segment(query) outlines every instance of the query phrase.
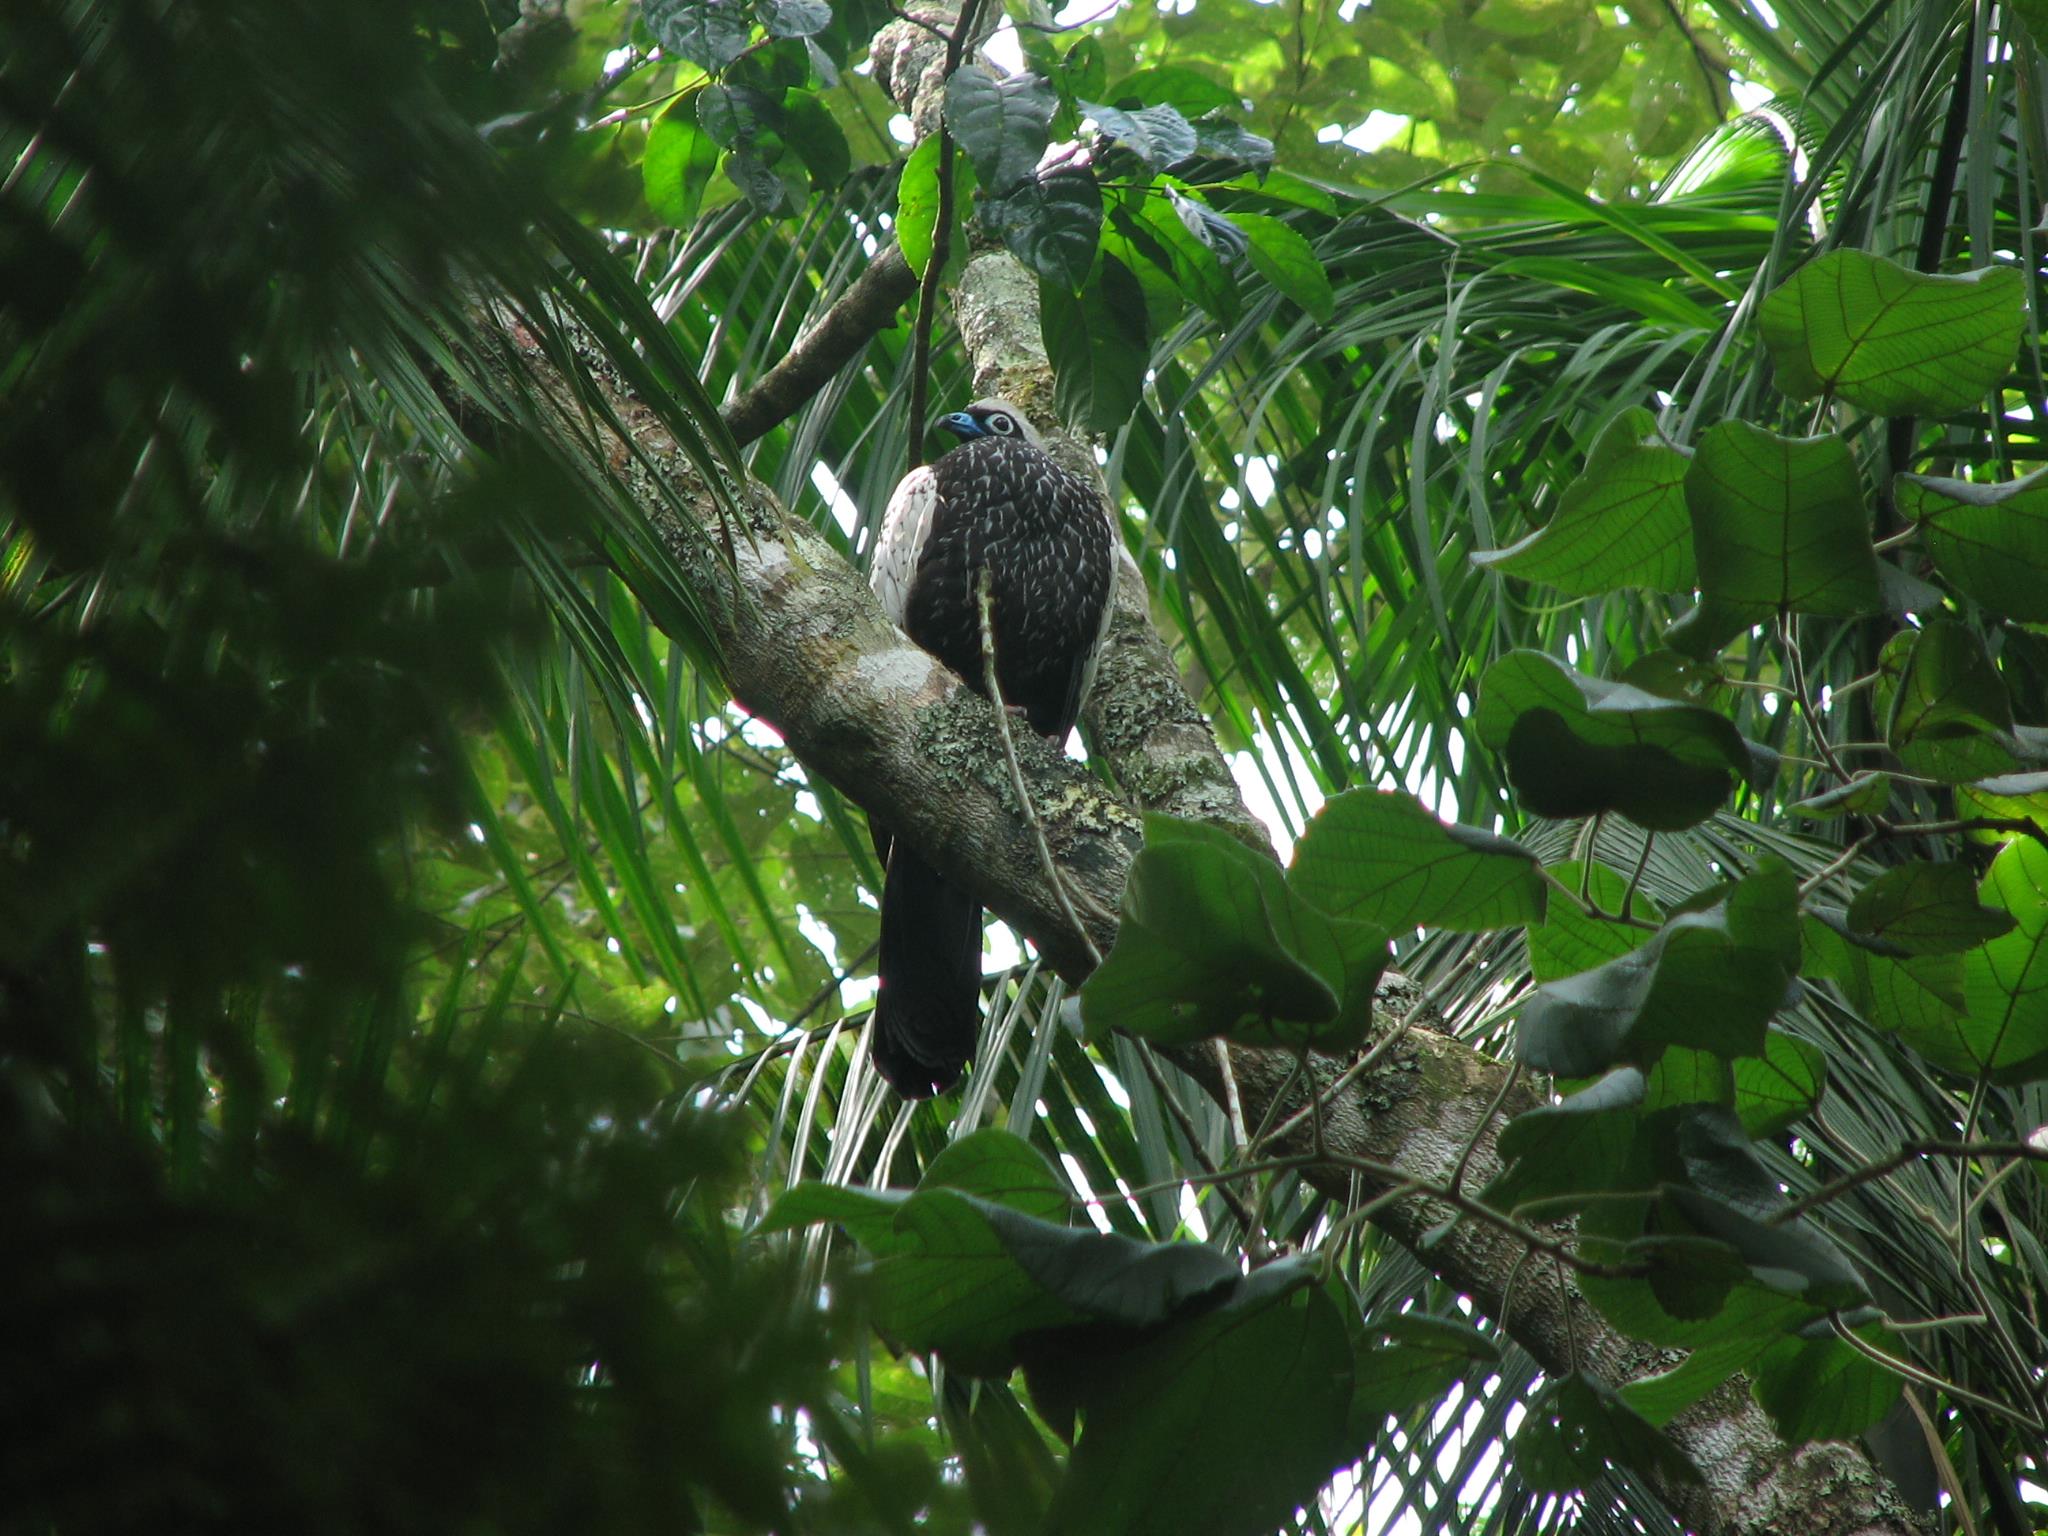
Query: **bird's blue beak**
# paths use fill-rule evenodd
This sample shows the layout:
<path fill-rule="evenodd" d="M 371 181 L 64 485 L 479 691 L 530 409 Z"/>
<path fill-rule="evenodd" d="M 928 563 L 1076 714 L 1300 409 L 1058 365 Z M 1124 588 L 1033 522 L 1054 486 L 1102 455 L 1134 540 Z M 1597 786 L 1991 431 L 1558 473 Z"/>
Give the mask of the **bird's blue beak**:
<path fill-rule="evenodd" d="M 986 435 L 986 428 L 965 410 L 948 414 L 938 419 L 934 426 L 952 433 L 964 440 Z"/>

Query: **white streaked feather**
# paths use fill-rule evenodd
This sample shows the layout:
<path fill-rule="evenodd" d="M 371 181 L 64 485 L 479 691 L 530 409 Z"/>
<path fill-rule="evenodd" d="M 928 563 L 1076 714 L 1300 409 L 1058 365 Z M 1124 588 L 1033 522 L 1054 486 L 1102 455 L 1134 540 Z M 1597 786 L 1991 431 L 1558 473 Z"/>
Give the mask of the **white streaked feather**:
<path fill-rule="evenodd" d="M 1085 657 L 1073 708 L 1073 715 L 1077 722 L 1092 689 L 1114 615 L 1122 563 L 1131 558 L 1124 549 L 1116 522 L 1108 517 L 1107 508 L 1097 499 L 1110 528 L 1107 552 L 1108 576 L 1101 617 L 1095 637 Z"/>
<path fill-rule="evenodd" d="M 899 482 L 888 503 L 870 565 L 870 584 L 892 622 L 903 625 L 912 581 L 938 505 L 936 479 L 929 465 L 913 469 Z"/>

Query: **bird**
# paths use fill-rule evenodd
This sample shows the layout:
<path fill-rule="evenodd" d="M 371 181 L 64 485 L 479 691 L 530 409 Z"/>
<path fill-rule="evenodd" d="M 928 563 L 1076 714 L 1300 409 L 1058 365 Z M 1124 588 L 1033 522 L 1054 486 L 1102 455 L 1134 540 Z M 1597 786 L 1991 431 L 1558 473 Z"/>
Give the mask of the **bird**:
<path fill-rule="evenodd" d="M 870 584 L 888 615 L 913 641 L 986 695 L 978 585 L 987 570 L 997 684 L 1005 705 L 1056 744 L 1065 742 L 1090 687 L 1108 625 L 1116 568 L 1115 538 L 1109 510 L 1092 482 L 1056 462 L 1022 409 L 1005 399 L 986 397 L 935 423 L 962 440 L 928 465 L 913 469 L 899 482 L 887 506 L 871 562 Z M 870 819 L 885 868 L 871 1055 L 882 1074 L 905 1098 L 928 1098 L 954 1085 L 975 1048 L 980 1009 L 982 912 L 977 900 Z"/>

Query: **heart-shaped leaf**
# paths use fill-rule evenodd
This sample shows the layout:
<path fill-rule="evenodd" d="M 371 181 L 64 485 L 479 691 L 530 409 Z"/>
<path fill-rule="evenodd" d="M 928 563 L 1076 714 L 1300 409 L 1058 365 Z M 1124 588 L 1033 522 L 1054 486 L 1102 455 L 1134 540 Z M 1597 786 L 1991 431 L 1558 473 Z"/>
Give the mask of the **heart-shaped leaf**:
<path fill-rule="evenodd" d="M 1859 250 L 1837 249 L 1808 264 L 1764 300 L 1758 321 L 1782 388 L 1796 400 L 1829 393 L 1878 416 L 1945 415 L 1964 410 L 1998 385 L 2013 365 L 2025 321 L 2025 281 L 2015 269 L 1985 268 L 1959 277 L 1922 274 Z"/>
<path fill-rule="evenodd" d="M 1218 828 L 1161 817 L 1149 817 L 1146 844 L 1130 869 L 1116 945 L 1082 988 L 1082 1015 L 1092 1038 L 1116 1028 L 1161 1043 L 1178 1043 L 1223 1034 L 1251 1043 L 1345 1048 L 1361 1041 L 1371 1022 L 1371 993 L 1386 958 L 1387 932 L 1375 925 L 1328 916 L 1294 893 L 1277 867 Z"/>
<path fill-rule="evenodd" d="M 1116 1354 L 1112 1371 L 1101 1369 L 1101 1351 L 1091 1349 L 1069 1376 L 1090 1378 L 1080 1405 L 1086 1422 L 1046 1521 L 1048 1536 L 1253 1536 L 1285 1523 L 1296 1508 L 1309 1502 L 1333 1469 L 1356 1452 L 1344 1433 L 1353 1384 L 1352 1357 L 1342 1320 L 1308 1263 L 1284 1260 L 1252 1272 L 1220 1301 L 1139 1346 Z"/>
<path fill-rule="evenodd" d="M 2000 614 L 2024 622 L 2048 622 L 2048 468 L 2006 484 L 1985 484 L 1912 475 L 1899 475 L 1893 484 L 1900 513 L 1918 522 L 1929 554 L 1941 574 L 1969 597 Z"/>
<path fill-rule="evenodd" d="M 1887 733 L 1888 743 L 1909 771 L 1952 783 L 1998 775 L 2018 763 L 2010 699 L 2003 682 L 1976 636 L 1960 622 L 1940 618 L 1929 621 L 1917 635 L 1896 637 L 1910 642 L 1891 700 Z"/>
<path fill-rule="evenodd" d="M 1847 616 L 1874 611 L 1880 603 L 1879 579 L 1860 478 L 1847 444 L 1838 436 L 1787 438 L 1739 420 L 1716 424 L 1702 435 L 1684 481 L 1701 591 L 1719 610 L 1755 623 L 1787 610 Z"/>
<path fill-rule="evenodd" d="M 1728 1057 L 1761 1054 L 1769 1017 L 1780 1007 L 1800 961 L 1796 882 L 1784 865 L 1769 861 L 1705 909 L 1679 912 L 1642 947 L 1590 971 L 1543 984 L 1524 1005 L 1517 1031 L 1517 1057 L 1532 1067 L 1566 1077 L 1585 1077 L 1623 1062 L 1647 1066 L 1667 1044 L 1686 1046 Z"/>
<path fill-rule="evenodd" d="M 1859 891 L 1848 908 L 1847 923 L 1852 932 L 1878 939 L 1909 955 L 1962 951 L 2011 931 L 2015 923 L 2009 913 L 1978 905 L 1976 878 L 1965 864 L 1913 862 L 1890 869 Z"/>
<path fill-rule="evenodd" d="M 1615 420 L 1596 443 L 1583 470 L 1564 493 L 1548 523 L 1506 549 L 1474 553 L 1473 562 L 1525 580 L 1545 582 L 1572 596 L 1588 596 L 1632 586 L 1661 591 L 1690 591 L 1697 583 L 1692 544 L 1692 523 L 1683 491 L 1690 455 L 1657 437 L 1652 414 L 1634 407 Z"/>
<path fill-rule="evenodd" d="M 1297 845 L 1288 879 L 1297 892 L 1333 916 L 1366 919 L 1390 930 L 1422 926 L 1474 931 L 1542 921 L 1546 891 L 1535 856 L 1517 844 L 1491 833 L 1443 823 L 1406 791 L 1348 790 L 1325 803 Z"/>
<path fill-rule="evenodd" d="M 1963 994 L 1965 1017 L 1958 1025 L 1961 1046 L 1982 1069 L 2007 1077 L 2033 1079 L 2048 1075 L 2048 850 L 2032 837 L 2017 837 L 1995 859 L 1978 892 L 1983 905 L 2006 914 L 2014 921 L 2011 930 L 1963 954 Z"/>
<path fill-rule="evenodd" d="M 1526 807 L 1537 815 L 1563 818 L 1617 811 L 1646 829 L 1675 831 L 1702 821 L 1722 803 L 1739 777 L 1767 783 L 1774 765 L 1769 757 L 1746 743 L 1729 720 L 1701 706 L 1655 696 L 1635 687 L 1589 678 L 1540 653 L 1518 650 L 1497 661 L 1484 676 L 1474 727 L 1483 745 L 1505 754 L 1510 779 Z"/>

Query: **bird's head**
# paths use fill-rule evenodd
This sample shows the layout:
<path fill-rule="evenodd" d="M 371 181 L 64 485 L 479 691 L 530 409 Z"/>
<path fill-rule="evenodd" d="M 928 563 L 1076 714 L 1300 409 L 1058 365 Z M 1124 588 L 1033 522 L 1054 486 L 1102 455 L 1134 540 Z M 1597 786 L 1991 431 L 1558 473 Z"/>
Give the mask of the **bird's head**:
<path fill-rule="evenodd" d="M 997 398 L 988 398 L 975 402 L 964 409 L 942 417 L 936 425 L 966 440 L 986 437 L 1007 438 L 1023 442 L 1035 447 L 1043 447 L 1042 441 L 1022 410 L 1010 402 Z"/>

